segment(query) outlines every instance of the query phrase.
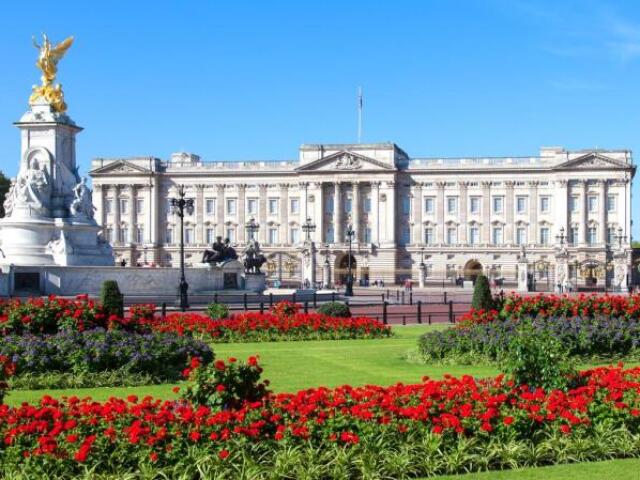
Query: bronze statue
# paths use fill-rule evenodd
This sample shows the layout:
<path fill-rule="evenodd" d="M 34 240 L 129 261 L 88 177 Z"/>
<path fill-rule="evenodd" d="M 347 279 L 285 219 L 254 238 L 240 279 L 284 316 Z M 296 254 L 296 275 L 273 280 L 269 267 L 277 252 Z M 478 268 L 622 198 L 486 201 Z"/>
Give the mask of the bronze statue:
<path fill-rule="evenodd" d="M 236 251 L 230 244 L 230 240 L 228 238 L 223 242 L 221 236 L 217 236 L 216 241 L 212 245 L 211 250 L 207 249 L 203 252 L 202 263 L 219 263 L 230 260 L 234 260 L 238 258 Z"/>
<path fill-rule="evenodd" d="M 43 34 L 43 44 L 38 46 L 34 37 L 33 42 L 34 46 L 40 51 L 36 65 L 42 72 L 41 80 L 43 85 L 33 87 L 33 92 L 29 100 L 30 104 L 34 104 L 43 99 L 52 106 L 53 110 L 60 113 L 65 112 L 67 107 L 65 103 L 62 88 L 60 84 L 53 85 L 57 72 L 57 65 L 60 60 L 73 43 L 73 38 L 72 36 L 53 46 L 45 34 Z"/>
<path fill-rule="evenodd" d="M 261 274 L 262 273 L 260 269 L 263 264 L 267 261 L 266 257 L 261 253 L 259 244 L 257 240 L 252 240 L 244 251 L 245 257 L 244 263 L 245 273 Z"/>

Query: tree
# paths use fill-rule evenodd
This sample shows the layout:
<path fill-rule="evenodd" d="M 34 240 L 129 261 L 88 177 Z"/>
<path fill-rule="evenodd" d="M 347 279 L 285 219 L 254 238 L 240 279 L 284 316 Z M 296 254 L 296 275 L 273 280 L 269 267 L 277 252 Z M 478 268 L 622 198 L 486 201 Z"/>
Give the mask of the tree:
<path fill-rule="evenodd" d="M 493 308 L 494 304 L 489 284 L 487 277 L 481 274 L 477 276 L 474 287 L 474 291 L 472 301 L 472 307 L 475 309 L 480 309 L 489 310 Z"/>
<path fill-rule="evenodd" d="M 4 175 L 4 173 L 0 172 L 0 218 L 5 216 L 4 205 L 4 200 L 7 193 L 11 185 L 11 180 Z"/>

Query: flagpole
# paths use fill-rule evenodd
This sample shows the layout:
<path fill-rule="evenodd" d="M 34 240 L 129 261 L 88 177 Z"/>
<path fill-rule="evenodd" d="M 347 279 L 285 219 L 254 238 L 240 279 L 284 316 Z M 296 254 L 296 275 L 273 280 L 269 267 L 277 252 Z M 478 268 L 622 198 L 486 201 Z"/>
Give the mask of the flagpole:
<path fill-rule="evenodd" d="M 357 131 L 358 143 L 359 145 L 361 143 L 362 131 L 362 116 L 363 102 L 362 87 L 358 87 L 357 96 L 358 94 L 358 127 Z"/>

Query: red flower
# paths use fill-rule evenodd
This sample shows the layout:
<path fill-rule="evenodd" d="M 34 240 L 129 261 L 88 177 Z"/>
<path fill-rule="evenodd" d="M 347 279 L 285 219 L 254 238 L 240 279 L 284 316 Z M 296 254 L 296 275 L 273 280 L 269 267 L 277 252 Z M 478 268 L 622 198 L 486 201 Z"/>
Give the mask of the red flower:
<path fill-rule="evenodd" d="M 228 450 L 224 449 L 219 452 L 218 455 L 220 459 L 224 460 L 229 457 L 230 453 Z"/>
<path fill-rule="evenodd" d="M 510 416 L 508 416 L 503 418 L 503 423 L 508 426 L 512 424 L 514 420 L 514 418 Z"/>

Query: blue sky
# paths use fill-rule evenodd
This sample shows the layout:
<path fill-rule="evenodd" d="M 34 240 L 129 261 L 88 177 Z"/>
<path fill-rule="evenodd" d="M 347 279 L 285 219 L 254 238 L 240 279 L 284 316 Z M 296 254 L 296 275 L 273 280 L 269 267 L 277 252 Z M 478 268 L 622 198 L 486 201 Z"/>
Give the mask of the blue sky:
<path fill-rule="evenodd" d="M 56 41 L 75 34 L 76 42 L 58 67 L 72 118 L 85 129 L 78 139 L 78 156 L 83 173 L 96 156 L 156 155 L 165 158 L 173 151 L 186 150 L 200 154 L 205 160 L 270 159 L 295 159 L 300 143 L 356 141 L 356 87 L 364 88 L 364 142 L 394 141 L 413 156 L 536 155 L 541 145 L 560 145 L 570 148 L 628 148 L 640 155 L 640 2 L 488 0 L 468 1 L 305 1 L 45 2 L 4 2 L 0 14 L 0 169 L 14 176 L 18 164 L 19 136 L 12 124 L 26 109 L 31 85 L 39 82 L 31 36 L 46 32 Z M 638 180 L 634 186 L 634 238 L 640 235 Z"/>

